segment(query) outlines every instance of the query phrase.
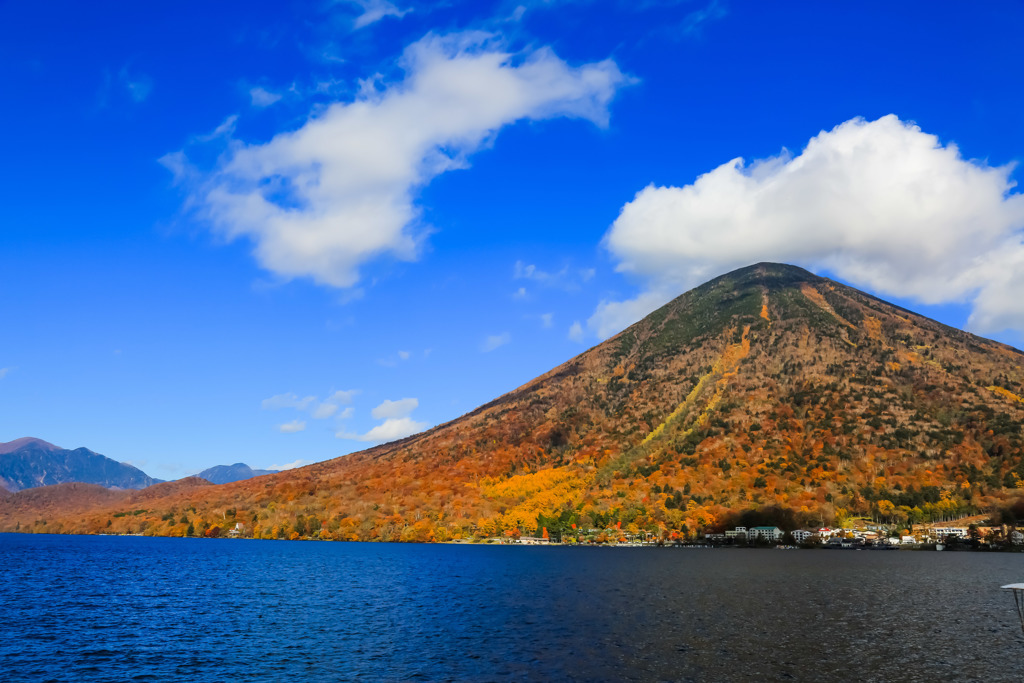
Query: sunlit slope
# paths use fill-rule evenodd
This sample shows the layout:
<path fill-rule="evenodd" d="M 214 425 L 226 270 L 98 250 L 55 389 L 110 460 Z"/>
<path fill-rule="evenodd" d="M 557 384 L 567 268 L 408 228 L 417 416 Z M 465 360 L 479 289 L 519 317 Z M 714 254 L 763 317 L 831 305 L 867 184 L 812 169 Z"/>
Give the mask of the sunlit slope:
<path fill-rule="evenodd" d="M 683 295 L 620 334 L 472 413 L 419 435 L 309 467 L 224 485 L 170 491 L 143 502 L 118 501 L 45 512 L 18 502 L 18 494 L 0 501 L 0 529 L 69 532 L 124 531 L 175 535 L 243 524 L 256 536 L 384 540 L 442 540 L 518 530 L 621 527 L 686 534 L 721 523 L 731 511 L 777 505 L 815 522 L 849 514 L 872 514 L 897 521 L 983 511 L 1017 495 L 1023 485 L 1024 355 L 1009 347 L 961 332 L 792 266 L 759 264 L 722 276 Z"/>

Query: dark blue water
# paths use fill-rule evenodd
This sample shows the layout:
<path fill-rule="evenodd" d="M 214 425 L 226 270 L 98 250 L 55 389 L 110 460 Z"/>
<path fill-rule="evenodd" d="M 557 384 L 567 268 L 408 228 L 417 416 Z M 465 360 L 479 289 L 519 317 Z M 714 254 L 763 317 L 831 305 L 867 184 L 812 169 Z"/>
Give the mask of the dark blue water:
<path fill-rule="evenodd" d="M 906 552 L 640 549 L 442 546 L 104 537 L 0 535 L 0 681 L 196 681 L 475 680 L 913 681 L 952 680 L 1013 681 L 1024 680 L 1024 641 L 1011 598 L 997 586 L 1024 580 L 1024 555 Z"/>

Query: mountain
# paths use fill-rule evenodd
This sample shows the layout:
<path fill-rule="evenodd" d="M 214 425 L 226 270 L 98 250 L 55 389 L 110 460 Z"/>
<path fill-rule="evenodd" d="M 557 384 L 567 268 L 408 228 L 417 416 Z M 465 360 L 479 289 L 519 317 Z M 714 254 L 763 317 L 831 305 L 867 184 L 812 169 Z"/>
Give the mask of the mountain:
<path fill-rule="evenodd" d="M 118 462 L 85 448 L 70 450 L 64 449 L 37 438 L 27 437 L 0 444 L 0 486 L 12 492 L 30 488 L 73 482 L 89 483 L 111 488 L 140 489 L 159 482 L 133 466 Z"/>
<path fill-rule="evenodd" d="M 249 479 L 260 476 L 277 472 L 277 470 L 255 470 L 243 463 L 235 463 L 231 465 L 218 465 L 207 469 L 199 473 L 197 476 L 214 484 L 225 484 Z"/>
<path fill-rule="evenodd" d="M 787 265 L 758 264 L 724 275 L 686 293 L 619 334 L 541 376 L 462 417 L 412 437 L 306 467 L 220 486 L 155 496 L 144 504 L 111 503 L 43 512 L 21 501 L 24 491 L 0 500 L 0 530 L 79 532 L 100 528 L 153 534 L 218 533 L 223 526 L 242 520 L 255 536 L 420 541 L 579 528 L 638 530 L 686 535 L 745 519 L 785 520 L 786 525 L 832 523 L 857 514 L 902 523 L 986 512 L 1016 501 L 1024 487 L 1024 355 L 1016 349 L 951 328 L 846 286 Z"/>

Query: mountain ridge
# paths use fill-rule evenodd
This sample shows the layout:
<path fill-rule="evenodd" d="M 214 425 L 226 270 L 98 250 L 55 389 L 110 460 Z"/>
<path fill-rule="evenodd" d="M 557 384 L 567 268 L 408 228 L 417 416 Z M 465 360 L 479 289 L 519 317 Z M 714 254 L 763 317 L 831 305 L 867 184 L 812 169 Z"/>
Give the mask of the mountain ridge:
<path fill-rule="evenodd" d="M 21 490 L 70 482 L 96 484 L 110 488 L 145 488 L 161 481 L 149 476 L 134 466 L 116 461 L 86 448 L 64 449 L 36 437 L 23 437 L 0 445 L 0 487 L 12 492 Z"/>

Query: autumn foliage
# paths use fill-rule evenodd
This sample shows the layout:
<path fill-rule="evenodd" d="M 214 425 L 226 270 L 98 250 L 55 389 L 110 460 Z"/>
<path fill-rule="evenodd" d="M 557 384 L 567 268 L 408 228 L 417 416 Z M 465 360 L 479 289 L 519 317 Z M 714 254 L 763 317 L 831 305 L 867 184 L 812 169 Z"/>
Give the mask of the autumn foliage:
<path fill-rule="evenodd" d="M 211 536 L 233 533 L 248 537 L 430 542 L 489 537 L 594 532 L 607 538 L 643 532 L 662 538 L 687 538 L 763 509 L 782 510 L 794 524 L 831 523 L 861 514 L 900 524 L 943 519 L 1000 508 L 1024 493 L 1024 353 L 953 329 L 796 268 L 763 264 L 729 274 L 689 292 L 622 333 L 518 389 L 458 419 L 417 436 L 299 469 L 217 487 L 197 482 L 133 492 L 77 489 L 66 497 L 30 490 L 0 499 L 0 531 Z"/>

